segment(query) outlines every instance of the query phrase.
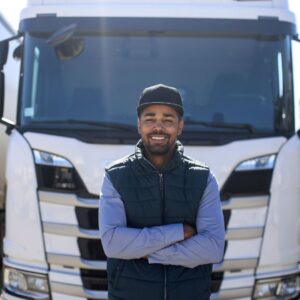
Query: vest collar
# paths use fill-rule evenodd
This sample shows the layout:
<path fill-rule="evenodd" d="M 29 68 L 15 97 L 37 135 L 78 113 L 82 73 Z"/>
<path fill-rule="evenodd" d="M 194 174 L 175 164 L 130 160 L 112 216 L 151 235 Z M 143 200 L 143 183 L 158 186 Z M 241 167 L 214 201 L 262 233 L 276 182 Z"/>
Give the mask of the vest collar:
<path fill-rule="evenodd" d="M 182 162 L 184 148 L 183 150 L 183 145 L 178 140 L 176 141 L 175 150 L 173 156 L 167 165 L 163 168 L 158 171 L 162 172 L 166 172 L 171 170 L 175 168 Z M 144 148 L 142 140 L 140 139 L 136 145 L 135 151 L 135 155 L 137 159 L 142 165 L 146 166 L 150 166 L 157 171 L 157 169 L 144 155 Z"/>

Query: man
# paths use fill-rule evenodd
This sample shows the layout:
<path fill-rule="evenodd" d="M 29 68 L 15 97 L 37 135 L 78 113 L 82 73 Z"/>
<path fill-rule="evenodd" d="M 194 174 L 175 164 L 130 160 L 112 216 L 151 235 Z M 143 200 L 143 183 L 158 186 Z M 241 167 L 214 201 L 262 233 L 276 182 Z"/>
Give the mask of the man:
<path fill-rule="evenodd" d="M 138 107 L 138 129 L 141 139 L 137 144 L 135 153 L 112 163 L 107 169 L 101 191 L 99 218 L 100 234 L 104 250 L 108 258 L 107 264 L 108 280 L 108 294 L 110 300 L 207 300 L 210 296 L 210 280 L 212 264 L 222 261 L 224 246 L 224 224 L 217 183 L 207 166 L 183 155 L 183 147 L 177 139 L 183 128 L 183 108 L 181 96 L 177 89 L 160 84 L 145 89 L 141 95 Z"/>

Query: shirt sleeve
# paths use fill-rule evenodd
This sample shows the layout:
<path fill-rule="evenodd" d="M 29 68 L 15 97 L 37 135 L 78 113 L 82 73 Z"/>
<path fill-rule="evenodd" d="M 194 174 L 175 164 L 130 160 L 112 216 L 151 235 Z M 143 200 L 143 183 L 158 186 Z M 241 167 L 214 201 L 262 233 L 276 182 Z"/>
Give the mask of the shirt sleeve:
<path fill-rule="evenodd" d="M 102 244 L 105 254 L 109 257 L 113 258 L 132 259 L 141 258 L 147 256 L 151 253 L 184 239 L 183 224 L 173 224 L 139 229 L 127 227 L 126 215 L 123 203 L 119 194 L 113 186 L 107 174 L 105 175 L 100 194 L 99 215 L 99 231 Z"/>
<path fill-rule="evenodd" d="M 218 186 L 215 177 L 210 173 L 208 180 L 207 186 L 205 190 L 198 209 L 197 220 L 196 219 L 197 234 L 190 238 L 167 247 L 156 252 L 148 256 L 148 261 L 150 264 L 179 265 L 190 268 L 193 268 L 199 265 L 213 263 L 217 263 L 222 260 L 224 252 L 224 237 L 225 235 L 224 222 L 219 193 Z"/>

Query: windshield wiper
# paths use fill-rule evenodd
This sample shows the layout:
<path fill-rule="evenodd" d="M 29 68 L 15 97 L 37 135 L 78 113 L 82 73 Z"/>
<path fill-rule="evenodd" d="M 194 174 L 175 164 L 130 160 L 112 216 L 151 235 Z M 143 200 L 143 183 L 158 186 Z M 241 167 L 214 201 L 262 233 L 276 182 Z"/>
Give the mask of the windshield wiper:
<path fill-rule="evenodd" d="M 137 131 L 137 130 L 136 126 L 125 124 L 109 122 L 103 122 L 89 121 L 74 119 L 67 119 L 63 120 L 50 120 L 32 121 L 27 125 L 34 124 L 64 124 L 69 125 L 67 124 L 84 125 L 89 125 L 97 127 L 112 129 L 117 129 L 129 131 Z"/>
<path fill-rule="evenodd" d="M 245 129 L 249 131 L 250 133 L 254 133 L 256 132 L 255 128 L 251 125 L 250 124 L 236 123 L 229 123 L 213 122 L 209 122 L 197 120 L 188 119 L 184 121 L 185 125 L 201 125 L 207 127 L 217 128 L 236 129 Z"/>

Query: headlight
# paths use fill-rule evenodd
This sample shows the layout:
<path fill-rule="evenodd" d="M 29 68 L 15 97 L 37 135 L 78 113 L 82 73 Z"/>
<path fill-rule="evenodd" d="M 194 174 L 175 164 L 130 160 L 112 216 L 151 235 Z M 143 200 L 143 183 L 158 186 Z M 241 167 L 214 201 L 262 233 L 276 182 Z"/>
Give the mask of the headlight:
<path fill-rule="evenodd" d="M 235 171 L 245 171 L 264 170 L 272 169 L 274 168 L 275 160 L 276 156 L 273 154 L 274 155 L 269 155 L 255 158 L 253 159 L 247 160 L 238 165 Z"/>
<path fill-rule="evenodd" d="M 34 152 L 35 163 L 39 165 L 43 165 L 61 167 L 71 168 L 73 167 L 71 163 L 66 159 L 62 157 L 46 152 L 37 150 L 32 151 Z"/>
<path fill-rule="evenodd" d="M 49 299 L 49 290 L 47 277 L 45 275 L 37 274 L 33 273 L 5 267 L 4 272 L 4 287 L 7 291 L 12 293 L 30 298 L 37 299 L 45 299 L 43 300 Z"/>
<path fill-rule="evenodd" d="M 51 189 L 78 192 L 82 192 L 86 190 L 83 183 L 75 169 L 71 163 L 66 159 L 60 156 L 46 152 L 37 150 L 34 150 L 34 156 L 36 167 L 37 172 L 38 184 L 39 188 L 46 189 Z"/>
<path fill-rule="evenodd" d="M 228 179 L 225 183 L 221 191 L 222 199 L 227 199 L 234 196 L 269 195 L 270 190 L 271 181 L 276 158 L 275 154 L 268 155 L 252 158 L 244 161 L 239 164 L 231 174 Z"/>
<path fill-rule="evenodd" d="M 281 278 L 276 278 L 268 280 L 260 280 L 256 283 L 254 295 L 254 299 L 279 299 L 284 300 L 293 299 L 300 294 L 300 275 L 296 275 L 291 277 Z"/>

